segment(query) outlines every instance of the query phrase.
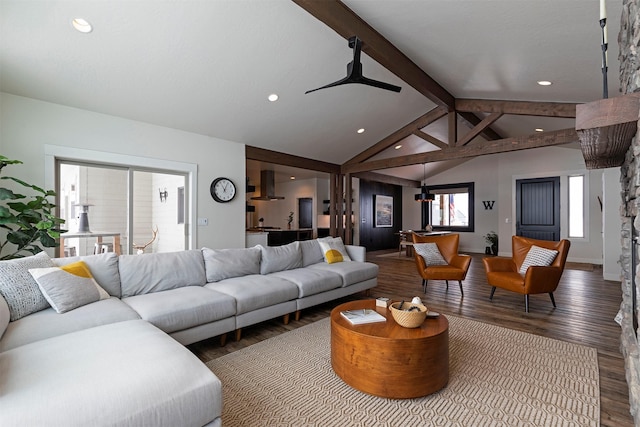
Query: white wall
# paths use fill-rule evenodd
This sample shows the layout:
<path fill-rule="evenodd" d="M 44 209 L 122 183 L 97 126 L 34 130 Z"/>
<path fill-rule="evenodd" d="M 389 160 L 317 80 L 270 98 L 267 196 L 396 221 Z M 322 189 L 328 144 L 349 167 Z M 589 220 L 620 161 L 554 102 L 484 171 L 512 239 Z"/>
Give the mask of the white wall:
<path fill-rule="evenodd" d="M 314 203 L 313 212 L 317 212 L 319 202 L 321 205 L 322 200 L 318 201 L 317 188 L 317 179 L 296 180 L 275 184 L 275 191 L 276 195 L 285 197 L 285 200 L 263 201 L 252 200 L 250 203 L 256 206 L 256 211 L 253 216 L 254 220 L 253 226 L 257 226 L 258 218 L 264 218 L 264 226 L 279 227 L 283 229 L 287 229 L 287 219 L 290 211 L 294 212 L 293 221 L 291 225 L 292 229 L 298 229 L 298 198 L 312 198 Z M 313 227 L 317 227 L 316 223 L 317 218 L 313 217 Z"/>
<path fill-rule="evenodd" d="M 45 186 L 45 145 L 50 145 L 114 153 L 146 158 L 197 164 L 197 188 L 193 189 L 195 197 L 194 209 L 197 217 L 208 219 L 208 226 L 196 227 L 195 247 L 208 246 L 214 248 L 244 247 L 245 213 L 245 145 L 216 138 L 148 124 L 3 93 L 0 93 L 0 152 L 10 158 L 21 160 L 26 164 L 12 168 L 12 174 L 36 185 Z M 237 195 L 232 202 L 224 204 L 217 203 L 210 198 L 209 187 L 212 180 L 220 176 L 225 176 L 233 180 L 237 188 Z"/>
<path fill-rule="evenodd" d="M 475 233 L 460 233 L 460 251 L 483 253 L 486 245 L 483 236 L 492 229 L 499 234 L 499 254 L 507 256 L 511 255 L 511 237 L 515 232 L 515 180 L 520 179 L 550 176 L 560 176 L 565 189 L 561 196 L 562 233 L 566 236 L 567 220 L 566 178 L 569 173 L 584 173 L 589 186 L 588 203 L 588 237 L 584 239 L 573 239 L 568 259 L 572 261 L 602 264 L 602 220 L 597 196 L 602 197 L 601 170 L 587 171 L 580 149 L 557 147 L 549 147 L 494 155 L 480 156 L 438 175 L 427 178 L 427 185 L 433 185 L 466 182 L 475 182 Z M 405 188 L 403 192 L 403 229 L 420 229 L 420 213 L 418 203 L 413 200 L 419 189 Z M 495 201 L 493 210 L 485 210 L 482 201 Z"/>
<path fill-rule="evenodd" d="M 621 230 L 622 226 L 620 213 L 621 199 L 621 183 L 620 185 L 621 173 L 620 168 L 609 168 L 603 170 L 602 180 L 603 192 L 603 213 L 602 217 L 603 237 L 603 276 L 605 280 L 621 281 L 622 273 L 622 268 L 620 262 L 622 254 Z"/>

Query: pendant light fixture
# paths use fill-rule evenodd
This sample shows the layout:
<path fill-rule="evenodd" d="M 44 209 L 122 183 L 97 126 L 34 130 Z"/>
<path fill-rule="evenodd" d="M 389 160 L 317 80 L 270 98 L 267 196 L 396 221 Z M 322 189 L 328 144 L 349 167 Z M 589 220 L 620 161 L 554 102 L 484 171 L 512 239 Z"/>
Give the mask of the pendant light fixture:
<path fill-rule="evenodd" d="M 427 163 L 423 164 L 423 180 L 420 193 L 415 195 L 415 201 L 422 202 L 432 202 L 434 199 L 434 195 L 430 193 L 428 193 L 428 189 L 426 185 L 426 164 Z"/>

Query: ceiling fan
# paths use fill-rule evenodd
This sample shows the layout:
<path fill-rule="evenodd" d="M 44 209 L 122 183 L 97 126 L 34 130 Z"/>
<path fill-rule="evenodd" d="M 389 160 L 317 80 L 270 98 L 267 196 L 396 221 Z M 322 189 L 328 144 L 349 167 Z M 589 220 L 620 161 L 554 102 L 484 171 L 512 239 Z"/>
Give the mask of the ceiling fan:
<path fill-rule="evenodd" d="M 358 83 L 396 92 L 401 92 L 401 87 L 387 83 L 367 78 L 362 75 L 362 66 L 360 58 L 361 54 L 362 42 L 358 37 L 354 36 L 349 39 L 348 43 L 349 47 L 353 48 L 353 60 L 347 66 L 347 76 L 340 80 L 312 90 L 306 91 L 305 94 L 307 94 L 318 90 L 345 84 Z"/>

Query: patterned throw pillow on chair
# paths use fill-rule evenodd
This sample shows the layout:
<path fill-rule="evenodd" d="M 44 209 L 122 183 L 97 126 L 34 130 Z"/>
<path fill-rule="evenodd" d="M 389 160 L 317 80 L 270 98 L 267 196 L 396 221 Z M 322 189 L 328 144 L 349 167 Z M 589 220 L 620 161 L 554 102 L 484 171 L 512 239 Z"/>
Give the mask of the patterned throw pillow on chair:
<path fill-rule="evenodd" d="M 532 245 L 523 262 L 520 268 L 519 273 L 525 275 L 529 266 L 550 266 L 556 258 L 558 251 L 539 247 L 535 245 Z"/>
<path fill-rule="evenodd" d="M 427 266 L 440 265 L 448 265 L 446 261 L 442 256 L 438 248 L 436 243 L 415 243 L 414 248 L 415 252 L 421 256 L 424 260 Z"/>

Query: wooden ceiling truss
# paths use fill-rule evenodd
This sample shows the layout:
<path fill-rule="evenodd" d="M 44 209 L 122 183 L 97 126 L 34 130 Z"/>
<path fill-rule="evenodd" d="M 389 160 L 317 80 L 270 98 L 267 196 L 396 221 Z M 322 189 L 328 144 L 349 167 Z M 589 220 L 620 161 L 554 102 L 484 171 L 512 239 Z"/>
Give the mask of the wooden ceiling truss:
<path fill-rule="evenodd" d="M 273 151 L 246 146 L 247 159 L 257 160 L 330 173 L 330 235 L 343 235 L 342 210 L 351 211 L 351 178 L 355 177 L 412 186 L 421 183 L 372 172 L 390 168 L 493 154 L 565 144 L 579 141 L 575 128 L 533 134 L 528 136 L 505 138 L 490 127 L 503 115 L 521 115 L 566 118 L 576 118 L 576 104 L 539 102 L 466 99 L 457 99 L 413 62 L 390 42 L 339 0 L 291 0 L 346 39 L 356 35 L 363 41 L 363 52 L 436 104 L 435 108 L 399 129 L 346 162 L 341 166 L 312 160 Z M 377 160 L 369 160 L 410 135 L 414 135 L 439 148 L 434 151 Z M 426 126 L 446 116 L 448 126 L 448 141 L 443 141 L 423 131 Z M 458 138 L 458 118 L 471 129 Z M 350 243 L 352 239 L 352 229 L 348 225 L 344 231 L 345 242 Z"/>

